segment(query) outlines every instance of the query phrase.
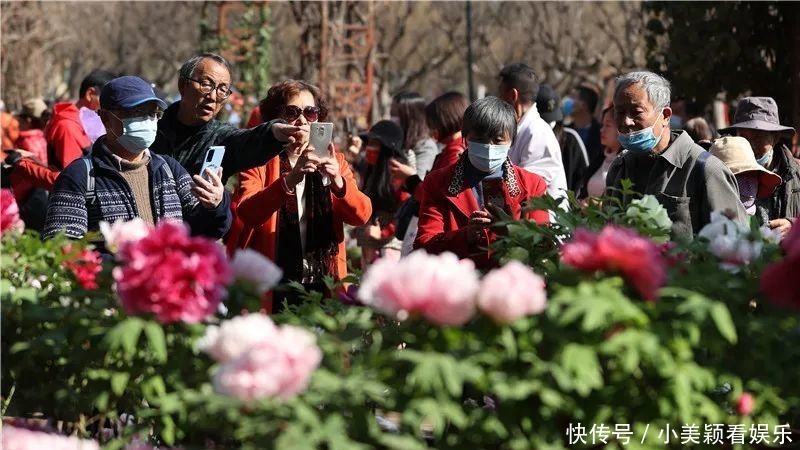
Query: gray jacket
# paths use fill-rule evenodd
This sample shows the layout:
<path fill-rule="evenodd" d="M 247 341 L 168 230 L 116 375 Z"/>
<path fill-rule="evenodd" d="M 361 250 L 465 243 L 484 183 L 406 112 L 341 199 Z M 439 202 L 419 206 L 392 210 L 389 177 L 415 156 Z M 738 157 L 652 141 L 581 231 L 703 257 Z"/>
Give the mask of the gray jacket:
<path fill-rule="evenodd" d="M 728 168 L 717 158 L 709 154 L 702 148 L 694 143 L 688 133 L 672 131 L 671 136 L 671 143 L 664 152 L 656 156 L 625 151 L 612 163 L 607 176 L 607 194 L 621 199 L 624 206 L 636 197 L 629 195 L 622 195 L 620 191 L 622 179 L 630 179 L 633 183 L 633 190 L 638 193 L 654 195 L 666 209 L 673 223 L 672 230 L 673 238 L 689 239 L 710 221 L 711 212 L 717 210 L 728 210 L 736 220 L 745 222 L 747 217 L 739 198 L 738 187 L 735 178 Z"/>

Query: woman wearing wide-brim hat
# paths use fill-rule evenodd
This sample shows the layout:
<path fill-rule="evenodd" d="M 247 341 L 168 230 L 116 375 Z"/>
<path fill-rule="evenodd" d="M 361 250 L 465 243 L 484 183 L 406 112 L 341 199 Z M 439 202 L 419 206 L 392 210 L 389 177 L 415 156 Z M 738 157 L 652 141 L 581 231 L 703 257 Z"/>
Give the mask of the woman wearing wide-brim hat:
<path fill-rule="evenodd" d="M 708 151 L 713 155 L 718 158 L 729 168 L 736 178 L 739 188 L 739 195 L 746 212 L 750 215 L 756 215 L 761 223 L 768 223 L 769 219 L 766 209 L 757 204 L 758 200 L 768 199 L 774 195 L 776 189 L 783 181 L 781 177 L 758 164 L 755 157 L 751 146 L 745 138 L 739 137 L 726 136 L 716 140 Z"/>

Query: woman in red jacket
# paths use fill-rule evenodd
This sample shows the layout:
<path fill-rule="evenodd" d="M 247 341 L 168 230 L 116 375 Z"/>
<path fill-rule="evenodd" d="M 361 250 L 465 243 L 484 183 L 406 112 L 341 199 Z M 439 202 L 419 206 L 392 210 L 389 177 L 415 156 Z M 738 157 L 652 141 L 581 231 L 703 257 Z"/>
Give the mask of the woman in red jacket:
<path fill-rule="evenodd" d="M 313 290 L 325 291 L 324 276 L 329 275 L 340 281 L 346 276 L 347 270 L 343 223 L 358 226 L 365 224 L 373 213 L 370 201 L 359 189 L 350 168 L 342 154 L 335 152 L 333 145 L 329 146 L 329 157 L 321 158 L 315 154 L 306 141 L 288 145 L 286 150 L 263 166 L 242 172 L 234 199 L 240 229 L 229 234 L 227 242 L 230 251 L 237 247 L 255 249 L 273 260 L 284 272 L 284 281 L 296 281 Z M 281 118 L 296 126 L 308 127 L 310 122 L 326 119 L 325 103 L 318 88 L 304 81 L 290 80 L 272 86 L 258 108 L 264 121 Z M 283 300 L 295 305 L 297 299 L 289 292 L 278 291 L 274 299 L 279 306 Z M 266 298 L 265 307 L 270 311 L 273 299 Z M 323 184 L 323 175 L 331 180 L 329 185 Z"/>
<path fill-rule="evenodd" d="M 486 97 L 469 106 L 464 115 L 462 132 L 468 143 L 467 150 L 454 164 L 430 173 L 421 186 L 422 198 L 415 248 L 422 248 L 431 253 L 453 252 L 459 257 L 472 259 L 478 268 L 487 269 L 495 265 L 488 247 L 497 238 L 495 226 L 501 210 L 515 219 L 524 217 L 542 224 L 549 222 L 548 211 L 536 210 L 522 214 L 523 203 L 531 198 L 542 196 L 546 190 L 546 184 L 543 178 L 512 164 L 507 156 L 517 128 L 516 115 L 511 105 L 495 97 Z"/>

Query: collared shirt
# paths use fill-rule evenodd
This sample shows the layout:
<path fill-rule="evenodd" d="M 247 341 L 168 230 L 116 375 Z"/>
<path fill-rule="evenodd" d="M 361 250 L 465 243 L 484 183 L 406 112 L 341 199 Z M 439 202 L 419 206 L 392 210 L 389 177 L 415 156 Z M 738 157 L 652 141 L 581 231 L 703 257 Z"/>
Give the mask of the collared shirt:
<path fill-rule="evenodd" d="M 607 194 L 621 199 L 625 206 L 636 196 L 624 195 L 619 192 L 623 178 L 633 181 L 633 190 L 640 194 L 654 195 L 666 209 L 673 223 L 672 230 L 674 237 L 690 238 L 709 222 L 711 213 L 716 210 L 729 211 L 740 221 L 746 221 L 746 214 L 739 199 L 738 187 L 734 176 L 722 161 L 711 155 L 703 162 L 701 157 L 707 152 L 693 142 L 686 132 L 679 132 L 672 131 L 670 144 L 665 151 L 658 155 L 633 153 L 625 150 L 612 164 L 607 177 Z"/>
<path fill-rule="evenodd" d="M 554 133 L 548 123 L 543 120 L 539 114 L 535 104 L 524 114 L 518 126 L 517 136 L 512 145 L 508 155 L 512 163 L 540 176 L 547 182 L 547 193 L 555 198 L 562 198 L 566 196 L 567 182 L 560 147 Z"/>

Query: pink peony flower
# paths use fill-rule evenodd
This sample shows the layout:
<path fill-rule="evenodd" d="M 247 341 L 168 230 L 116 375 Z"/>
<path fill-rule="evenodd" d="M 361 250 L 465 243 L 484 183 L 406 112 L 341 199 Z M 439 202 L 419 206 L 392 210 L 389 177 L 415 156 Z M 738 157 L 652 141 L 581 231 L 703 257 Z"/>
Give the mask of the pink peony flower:
<path fill-rule="evenodd" d="M 760 285 L 762 293 L 775 304 L 787 308 L 800 309 L 800 279 L 797 275 L 797 267 L 800 267 L 800 226 L 793 226 L 781 242 L 781 247 L 784 251 L 785 255 L 784 259 L 768 266 L 761 274 Z"/>
<path fill-rule="evenodd" d="M 0 235 L 4 234 L 7 231 L 24 231 L 24 224 L 20 219 L 18 206 L 13 194 L 9 189 L 0 189 Z"/>
<path fill-rule="evenodd" d="M 267 292 L 280 282 L 283 275 L 282 270 L 270 260 L 257 251 L 250 249 L 243 249 L 236 252 L 231 263 L 235 278 L 253 283 L 260 294 Z"/>
<path fill-rule="evenodd" d="M 267 398 L 275 398 L 282 401 L 289 400 L 307 388 L 314 370 L 319 366 L 322 358 L 321 352 L 317 346 L 315 336 L 307 331 L 287 324 L 276 329 L 275 335 L 249 346 L 240 356 L 223 364 L 214 376 L 213 383 L 217 392 L 234 397 L 247 402 L 251 402 Z"/>
<path fill-rule="evenodd" d="M 121 265 L 112 272 L 124 311 L 129 314 L 153 314 L 159 322 L 166 324 L 181 321 L 188 323 L 196 323 L 215 313 L 225 293 L 225 287 L 232 279 L 231 271 L 221 246 L 209 239 L 200 237 L 191 237 L 186 226 L 176 222 L 166 221 L 160 223 L 146 238 L 123 245 L 118 255 Z"/>
<path fill-rule="evenodd" d="M 102 271 L 102 260 L 99 253 L 93 250 L 86 248 L 76 251 L 72 244 L 68 244 L 63 247 L 63 252 L 72 258 L 65 262 L 64 266 L 71 271 L 83 289 L 92 290 L 98 288 L 97 279 L 97 274 Z"/>
<path fill-rule="evenodd" d="M 118 220 L 112 224 L 102 220 L 99 224 L 100 230 L 105 240 L 107 249 L 112 253 L 117 253 L 124 244 L 137 241 L 147 236 L 153 228 L 141 218 L 137 217 L 129 221 Z"/>
<path fill-rule="evenodd" d="M 270 318 L 262 314 L 249 314 L 238 316 L 224 322 L 219 326 L 208 326 L 206 332 L 199 342 L 198 347 L 219 362 L 225 363 L 242 355 L 252 346 L 260 342 L 270 341 L 276 339 L 277 329 Z"/>
<path fill-rule="evenodd" d="M 737 401 L 736 408 L 738 414 L 742 416 L 747 416 L 751 414 L 754 408 L 754 397 L 749 392 L 744 392 Z"/>
<path fill-rule="evenodd" d="M 577 230 L 572 240 L 562 246 L 562 262 L 584 272 L 593 272 L 599 270 L 610 272 L 619 272 L 639 293 L 644 299 L 655 300 L 658 290 L 666 280 L 666 263 L 657 244 L 632 230 L 608 224 L 599 234 L 583 229 Z"/>
<path fill-rule="evenodd" d="M 480 283 L 471 260 L 460 260 L 453 254 L 429 255 L 421 249 L 398 261 L 387 259 L 380 259 L 370 267 L 362 279 L 358 295 L 363 303 L 403 321 L 410 315 L 422 315 L 428 320 L 439 325 L 461 325 L 470 320 L 475 312 L 475 297 Z"/>
<path fill-rule="evenodd" d="M 160 447 L 153 446 L 135 437 L 123 450 L 181 450 L 181 447 L 170 447 L 158 446 Z"/>
<path fill-rule="evenodd" d="M 478 307 L 497 322 L 502 324 L 511 323 L 526 315 L 538 314 L 544 311 L 547 302 L 544 279 L 535 273 L 527 266 L 517 261 L 511 261 L 501 268 L 493 270 L 484 277 L 477 298 Z"/>
<path fill-rule="evenodd" d="M 8 425 L 4 425 L 1 431 L 2 435 L 0 448 L 6 450 L 100 450 L 99 444 L 94 441 L 88 440 L 82 440 L 76 437 L 69 437 L 56 434 L 30 430 L 25 428 L 19 428 Z"/>

